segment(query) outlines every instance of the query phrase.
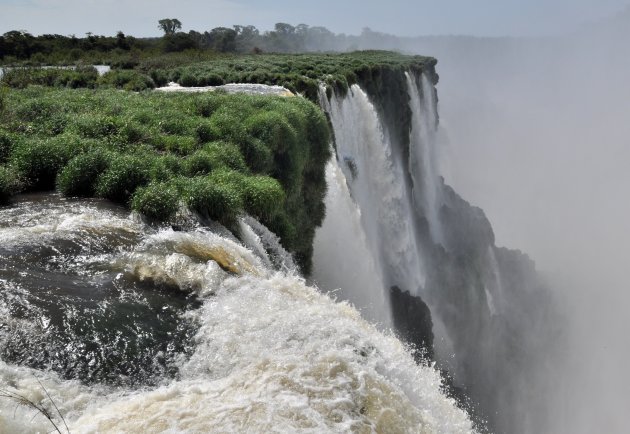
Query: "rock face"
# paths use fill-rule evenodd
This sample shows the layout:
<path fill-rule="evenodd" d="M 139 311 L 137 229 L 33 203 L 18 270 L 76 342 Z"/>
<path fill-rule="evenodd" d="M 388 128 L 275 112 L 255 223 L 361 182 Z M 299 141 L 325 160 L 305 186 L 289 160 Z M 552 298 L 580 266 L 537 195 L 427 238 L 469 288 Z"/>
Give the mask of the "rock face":
<path fill-rule="evenodd" d="M 433 349 L 433 337 L 431 314 L 428 306 L 424 303 L 420 297 L 415 297 L 395 286 L 390 289 L 390 296 L 394 325 L 401 339 L 407 342 L 412 343 L 416 346 L 414 356 L 418 363 L 425 363 L 432 360 L 434 356 Z"/>

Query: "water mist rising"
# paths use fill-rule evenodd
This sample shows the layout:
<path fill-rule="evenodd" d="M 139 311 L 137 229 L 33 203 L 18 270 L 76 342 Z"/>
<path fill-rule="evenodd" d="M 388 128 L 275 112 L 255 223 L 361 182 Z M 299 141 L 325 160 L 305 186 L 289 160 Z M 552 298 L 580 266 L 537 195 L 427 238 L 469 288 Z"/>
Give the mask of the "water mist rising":
<path fill-rule="evenodd" d="M 627 334 L 627 246 L 630 242 L 627 226 L 630 216 L 627 197 L 630 125 L 627 120 L 630 109 L 630 62 L 625 54 L 630 38 L 630 8 L 620 13 L 603 22 L 585 25 L 576 32 L 555 38 L 528 39 L 506 38 L 438 37 L 401 41 L 400 47 L 415 53 L 436 56 L 440 62 L 440 120 L 449 130 L 451 175 L 446 179 L 465 197 L 484 208 L 493 223 L 498 243 L 522 249 L 532 256 L 549 283 L 560 309 L 554 320 L 563 330 L 563 337 L 540 351 L 546 353 L 550 367 L 522 385 L 532 400 L 545 402 L 552 416 L 535 430 L 526 424 L 514 428 L 513 432 L 586 433 L 598 432 L 623 433 L 628 431 L 626 410 L 629 406 L 630 375 L 622 362 L 630 356 Z M 517 277 L 502 271 L 500 283 L 505 286 Z M 542 394 L 531 390 L 545 383 L 555 385 Z M 495 306 L 502 303 L 494 297 Z"/>

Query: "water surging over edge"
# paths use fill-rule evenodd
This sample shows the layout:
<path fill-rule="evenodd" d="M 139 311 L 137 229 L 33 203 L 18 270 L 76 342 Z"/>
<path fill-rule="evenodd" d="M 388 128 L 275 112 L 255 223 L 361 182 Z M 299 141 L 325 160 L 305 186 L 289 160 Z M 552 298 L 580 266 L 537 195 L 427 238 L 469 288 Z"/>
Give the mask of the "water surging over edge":
<path fill-rule="evenodd" d="M 133 228 L 139 239 L 130 246 L 93 260 L 147 283 L 167 282 L 183 291 L 197 293 L 202 307 L 182 313 L 187 319 L 197 324 L 192 355 L 179 361 L 179 375 L 157 387 L 147 389 L 113 388 L 96 384 L 88 386 L 75 380 L 64 380 L 52 372 L 0 363 L 0 388 L 19 393 L 36 402 L 47 401 L 40 381 L 65 416 L 72 432 L 348 432 L 469 432 L 472 428 L 466 414 L 440 392 L 441 379 L 434 369 L 418 366 L 400 341 L 379 332 L 346 303 L 336 303 L 292 273 L 274 271 L 267 264 L 272 260 L 249 250 L 234 241 L 201 229 L 179 232 L 168 229 L 154 230 L 139 224 L 133 219 L 119 219 L 123 227 Z M 49 430 L 46 421 L 9 401 L 0 400 L 0 429 L 6 432 L 32 432 Z M 88 207 L 96 218 L 89 220 L 95 232 L 112 230 L 108 214 Z M 48 243 L 44 232 L 29 238 L 31 244 Z M 25 231 L 39 223 L 33 220 L 22 225 Z M 57 236 L 74 236 L 72 230 Z"/>
<path fill-rule="evenodd" d="M 407 170 L 391 144 L 376 110 L 366 93 L 357 85 L 352 85 L 347 96 L 342 98 L 335 95 L 328 99 L 324 90 L 320 88 L 320 103 L 329 114 L 335 135 L 336 157 L 327 173 L 329 186 L 333 191 L 327 199 L 327 217 L 322 227 L 316 235 L 314 260 L 315 278 L 325 282 L 325 288 L 331 290 L 341 286 L 344 297 L 356 303 L 361 310 L 385 312 L 390 311 L 388 289 L 396 286 L 417 296 L 425 283 L 424 265 L 421 259 L 420 246 L 414 226 L 414 212 L 407 198 L 409 194 L 405 179 Z M 340 285 L 346 277 L 341 273 L 330 272 L 330 266 L 318 266 L 320 262 L 344 262 L 357 253 L 366 258 L 371 268 L 363 279 L 371 281 L 371 285 L 361 286 L 362 281 Z M 330 244 L 318 242 L 323 237 L 337 237 L 340 249 L 332 250 L 325 247 Z M 358 251 L 352 249 L 357 238 L 346 234 L 360 234 L 366 248 Z M 339 202 L 343 202 L 348 211 L 344 214 L 332 210 L 339 209 Z M 364 303 L 385 300 L 376 308 Z M 336 229 L 349 224 L 353 227 L 349 231 Z M 391 318 L 389 323 L 384 322 L 386 326 L 391 326 Z M 383 320 L 383 314 L 376 320 Z"/>
<path fill-rule="evenodd" d="M 439 211 L 441 204 L 441 186 L 439 182 L 437 155 L 435 147 L 437 127 L 436 110 L 436 100 L 433 86 L 425 75 L 421 75 L 419 84 L 415 75 L 405 72 L 412 113 L 412 120 L 409 150 L 410 155 L 409 170 L 413 183 L 413 198 L 417 208 L 422 208 L 428 221 L 430 234 L 434 243 L 444 244 L 443 230 L 439 215 Z"/>

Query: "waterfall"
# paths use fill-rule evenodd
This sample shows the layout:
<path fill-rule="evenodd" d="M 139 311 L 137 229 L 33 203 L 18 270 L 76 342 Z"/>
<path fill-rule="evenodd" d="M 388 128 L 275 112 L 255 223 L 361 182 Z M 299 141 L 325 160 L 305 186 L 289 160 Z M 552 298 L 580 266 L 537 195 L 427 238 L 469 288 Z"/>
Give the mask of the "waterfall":
<path fill-rule="evenodd" d="M 370 95 L 355 83 L 344 96 L 333 91 L 330 97 L 320 88 L 320 104 L 328 114 L 334 133 L 335 157 L 328 167 L 327 216 L 315 239 L 313 280 L 323 289 L 336 291 L 339 298 L 352 302 L 369 319 L 393 328 L 402 339 L 427 350 L 427 356 L 449 372 L 455 384 L 465 388 L 474 411 L 497 432 L 516 432 L 524 426 L 531 426 L 531 415 L 544 413 L 531 398 L 531 388 L 522 387 L 545 368 L 544 353 L 557 330 L 551 329 L 553 306 L 531 260 L 519 252 L 495 247 L 493 230 L 482 210 L 470 205 L 445 183 L 439 172 L 436 137 L 438 130 L 436 90 L 429 72 L 419 73 L 408 71 L 392 92 L 372 88 Z M 407 112 L 409 116 L 408 148 L 399 129 Z M 548 335 L 536 332 L 545 328 L 551 331 Z M 405 90 L 408 98 L 398 95 Z"/>
<path fill-rule="evenodd" d="M 335 95 L 328 101 L 324 91 L 319 92 L 323 107 L 329 113 L 335 137 L 337 162 L 344 176 L 350 196 L 360 216 L 361 228 L 353 231 L 364 233 L 371 256 L 381 267 L 370 274 L 378 284 L 376 290 L 382 293 L 395 286 L 417 295 L 425 283 L 424 267 L 419 254 L 420 247 L 414 226 L 413 208 L 408 201 L 408 188 L 405 184 L 405 169 L 400 158 L 396 155 L 374 106 L 364 91 L 357 85 L 352 85 L 347 96 L 343 98 Z M 338 225 L 337 215 L 331 214 L 323 225 Z M 363 292 L 364 288 L 354 284 L 352 289 L 346 287 L 346 291 Z M 340 242 L 345 242 L 345 234 L 337 232 Z M 338 261 L 342 262 L 344 254 L 338 251 Z M 316 251 L 315 260 L 320 255 Z"/>
<path fill-rule="evenodd" d="M 438 165 L 435 151 L 437 123 L 436 115 L 437 111 L 435 93 L 433 86 L 425 75 L 421 75 L 421 82 L 422 96 L 419 91 L 419 87 L 415 75 L 405 72 L 406 77 L 412 113 L 412 120 L 409 149 L 410 157 L 409 166 L 409 172 L 414 183 L 413 196 L 416 206 L 423 209 L 428 221 L 430 233 L 434 242 L 444 244 L 442 225 L 439 216 L 439 211 L 441 204 L 439 176 L 437 172 Z"/>
<path fill-rule="evenodd" d="M 497 305 L 503 304 L 505 297 L 502 278 L 499 266 L 493 246 L 488 246 L 488 253 L 489 263 L 493 281 L 493 285 L 488 285 L 493 289 L 486 289 L 488 298 L 489 308 L 491 312 L 496 313 L 497 309 Z"/>
<path fill-rule="evenodd" d="M 335 157 L 326 166 L 326 178 L 328 189 L 326 201 L 327 216 L 322 226 L 316 233 L 314 242 L 313 277 L 318 287 L 333 292 L 337 298 L 351 302 L 362 314 L 367 319 L 386 328 L 393 327 L 389 298 L 383 289 L 384 281 L 380 262 L 374 257 L 361 223 L 361 212 L 351 196 L 346 179 Z"/>
<path fill-rule="evenodd" d="M 291 273 L 297 273 L 297 267 L 293 260 L 292 256 L 282 246 L 278 237 L 255 219 L 250 216 L 244 216 L 239 221 L 239 225 L 242 240 L 247 247 L 257 252 L 260 257 L 264 259 L 267 266 L 273 266 L 286 272 Z"/>

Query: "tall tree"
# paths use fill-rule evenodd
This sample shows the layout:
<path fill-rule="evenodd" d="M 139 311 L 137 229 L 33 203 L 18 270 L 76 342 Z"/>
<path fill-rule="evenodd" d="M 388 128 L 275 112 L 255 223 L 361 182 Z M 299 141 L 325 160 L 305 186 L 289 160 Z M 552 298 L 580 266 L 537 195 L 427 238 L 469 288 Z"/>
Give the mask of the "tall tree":
<path fill-rule="evenodd" d="M 236 50 L 236 46 L 235 42 L 237 35 L 237 31 L 233 29 L 222 27 L 218 27 L 211 30 L 208 35 L 209 43 L 210 47 L 216 51 L 223 52 L 232 52 Z"/>
<path fill-rule="evenodd" d="M 158 28 L 164 31 L 165 35 L 171 35 L 182 28 L 182 23 L 178 19 L 166 18 L 158 21 Z"/>

